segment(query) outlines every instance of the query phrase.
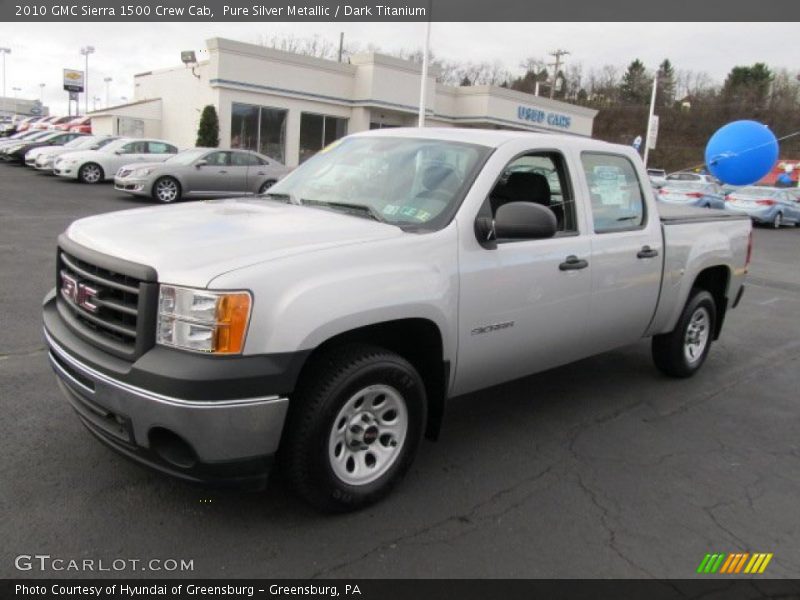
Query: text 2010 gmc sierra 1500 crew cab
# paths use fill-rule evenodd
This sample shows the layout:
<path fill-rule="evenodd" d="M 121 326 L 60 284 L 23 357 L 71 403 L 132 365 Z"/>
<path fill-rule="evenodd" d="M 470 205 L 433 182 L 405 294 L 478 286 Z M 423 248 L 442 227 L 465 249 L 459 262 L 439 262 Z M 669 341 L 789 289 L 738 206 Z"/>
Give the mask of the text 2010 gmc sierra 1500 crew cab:
<path fill-rule="evenodd" d="M 447 399 L 652 337 L 653 358 L 660 371 L 683 378 L 700 369 L 729 309 L 740 300 L 750 252 L 750 219 L 706 209 L 657 208 L 644 167 L 633 148 L 575 137 L 502 131 L 396 128 L 348 136 L 321 151 L 261 197 L 129 210 L 76 220 L 58 240 L 56 287 L 44 300 L 44 331 L 59 384 L 86 427 L 105 443 L 133 459 L 189 480 L 262 483 L 275 456 L 302 497 L 325 510 L 346 510 L 366 505 L 387 493 L 408 469 L 423 437 L 436 437 Z"/>

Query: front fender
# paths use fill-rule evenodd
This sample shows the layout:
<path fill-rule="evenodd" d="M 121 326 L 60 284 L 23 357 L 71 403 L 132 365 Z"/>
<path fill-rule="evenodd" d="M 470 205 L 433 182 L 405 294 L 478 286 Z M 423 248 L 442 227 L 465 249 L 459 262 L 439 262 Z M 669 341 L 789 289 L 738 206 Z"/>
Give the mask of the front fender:
<path fill-rule="evenodd" d="M 408 234 L 392 239 L 355 244 L 313 252 L 250 266 L 215 278 L 208 287 L 212 289 L 250 289 L 254 298 L 251 320 L 245 347 L 245 354 L 279 353 L 313 349 L 334 336 L 365 326 L 399 319 L 418 318 L 431 320 L 441 332 L 445 360 L 454 360 L 456 347 L 458 294 L 456 227 L 452 224 L 442 231 L 426 234 Z"/>

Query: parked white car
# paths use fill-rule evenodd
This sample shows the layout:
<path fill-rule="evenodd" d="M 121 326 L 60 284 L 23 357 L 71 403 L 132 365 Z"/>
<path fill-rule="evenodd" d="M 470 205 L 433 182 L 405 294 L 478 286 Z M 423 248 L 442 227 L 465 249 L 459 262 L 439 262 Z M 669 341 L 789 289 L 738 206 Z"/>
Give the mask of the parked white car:
<path fill-rule="evenodd" d="M 98 150 L 120 138 L 113 136 L 85 136 L 76 139 L 62 146 L 50 146 L 34 149 L 28 154 L 35 153 L 34 162 L 32 166 L 38 170 L 45 171 L 52 173 L 54 167 L 54 163 L 57 158 L 66 154 L 89 150 Z"/>
<path fill-rule="evenodd" d="M 115 174 L 121 166 L 141 161 L 146 162 L 161 162 L 178 153 L 178 147 L 164 140 L 154 139 L 143 139 L 121 138 L 97 150 L 89 150 L 71 153 L 60 157 L 55 161 L 53 170 L 54 174 L 71 179 L 76 179 L 84 183 L 96 183 L 108 180 L 113 180 Z"/>

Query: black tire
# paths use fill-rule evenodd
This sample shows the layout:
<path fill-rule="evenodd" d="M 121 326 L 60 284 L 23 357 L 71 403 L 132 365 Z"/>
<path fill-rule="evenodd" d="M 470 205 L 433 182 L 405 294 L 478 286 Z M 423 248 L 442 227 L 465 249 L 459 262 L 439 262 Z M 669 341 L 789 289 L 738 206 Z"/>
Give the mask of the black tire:
<path fill-rule="evenodd" d="M 422 439 L 426 420 L 426 396 L 423 381 L 412 365 L 401 356 L 378 347 L 364 344 L 355 344 L 337 348 L 322 356 L 304 372 L 303 379 L 291 401 L 281 452 L 281 462 L 288 479 L 298 494 L 311 505 L 325 512 L 344 512 L 359 509 L 374 503 L 387 495 L 410 468 Z M 394 458 L 385 462 L 387 470 L 375 480 L 357 485 L 344 481 L 334 470 L 333 446 L 336 427 L 350 435 L 352 421 L 346 421 L 341 415 L 368 386 L 388 387 L 399 393 L 406 407 L 407 427 L 402 442 L 396 442 L 389 451 Z M 365 465 L 370 451 L 365 445 L 363 458 Z M 383 442 L 373 437 L 369 444 Z M 344 452 L 351 452 L 350 446 L 345 446 Z M 348 424 L 337 426 L 336 421 Z"/>
<path fill-rule="evenodd" d="M 79 169 L 78 174 L 78 180 L 82 183 L 95 184 L 104 181 L 105 177 L 104 171 L 100 165 L 91 162 L 83 164 Z M 96 172 L 99 176 L 94 176 Z"/>
<path fill-rule="evenodd" d="M 156 180 L 153 185 L 151 193 L 154 200 L 163 203 L 170 203 L 180 201 L 182 194 L 182 189 L 179 181 L 173 177 L 169 176 L 163 176 Z"/>
<path fill-rule="evenodd" d="M 713 297 L 707 290 L 695 289 L 691 293 L 682 313 L 674 330 L 670 333 L 654 336 L 652 342 L 652 356 L 656 367 L 668 376 L 680 378 L 690 377 L 698 371 L 705 361 L 713 340 L 716 322 L 716 304 Z M 706 338 L 701 352 L 697 352 L 691 360 L 687 354 L 692 352 L 687 349 L 689 332 L 693 319 L 704 309 L 708 320 L 705 326 Z"/>
<path fill-rule="evenodd" d="M 263 183 L 259 189 L 258 194 L 260 195 L 265 193 L 269 188 L 273 186 L 276 182 L 275 180 L 268 180 Z"/>

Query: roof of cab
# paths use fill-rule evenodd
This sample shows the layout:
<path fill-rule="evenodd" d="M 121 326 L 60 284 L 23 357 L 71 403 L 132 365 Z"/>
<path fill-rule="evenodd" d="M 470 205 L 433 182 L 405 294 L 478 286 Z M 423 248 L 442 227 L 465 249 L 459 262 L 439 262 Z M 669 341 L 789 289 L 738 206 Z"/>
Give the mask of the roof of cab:
<path fill-rule="evenodd" d="M 419 128 L 408 127 L 404 128 L 385 128 L 357 133 L 353 137 L 371 136 L 421 138 L 470 143 L 491 147 L 498 147 L 508 142 L 522 140 L 529 140 L 534 144 L 545 146 L 555 141 L 560 144 L 578 146 L 582 149 L 591 148 L 602 150 L 618 149 L 619 145 L 580 136 L 554 133 L 468 128 Z"/>

